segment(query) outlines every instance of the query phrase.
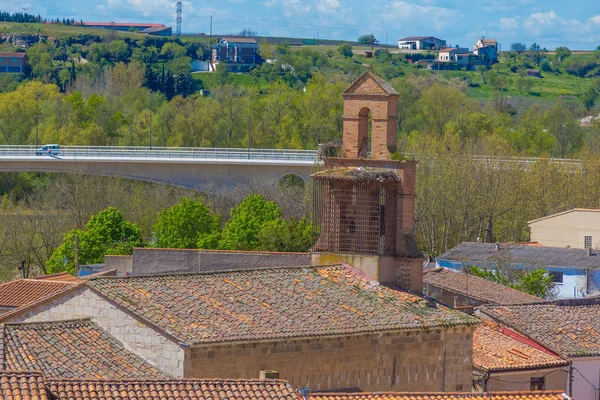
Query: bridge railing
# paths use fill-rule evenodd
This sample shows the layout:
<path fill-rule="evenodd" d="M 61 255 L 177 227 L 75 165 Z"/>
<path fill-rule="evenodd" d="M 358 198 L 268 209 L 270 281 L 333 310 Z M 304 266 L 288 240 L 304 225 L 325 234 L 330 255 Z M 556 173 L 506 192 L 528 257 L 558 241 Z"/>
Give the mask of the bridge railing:
<path fill-rule="evenodd" d="M 167 147 L 159 147 L 125 146 L 61 146 L 57 157 L 76 157 L 123 158 L 200 159 L 242 159 L 277 160 L 314 161 L 317 156 L 317 152 L 313 150 L 291 150 L 269 149 L 225 148 L 195 148 L 183 147 L 179 148 Z M 0 157 L 7 156 L 36 157 L 36 146 L 0 146 Z"/>

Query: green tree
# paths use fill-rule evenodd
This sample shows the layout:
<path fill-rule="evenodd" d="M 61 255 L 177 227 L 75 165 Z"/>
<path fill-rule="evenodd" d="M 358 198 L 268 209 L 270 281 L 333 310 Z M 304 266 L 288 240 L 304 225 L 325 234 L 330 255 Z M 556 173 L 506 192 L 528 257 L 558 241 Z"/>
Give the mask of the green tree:
<path fill-rule="evenodd" d="M 278 205 L 272 201 L 266 201 L 261 194 L 247 196 L 237 207 L 231 209 L 230 213 L 231 217 L 224 226 L 219 245 L 219 249 L 230 250 L 257 250 L 260 246 L 260 234 L 266 224 L 279 220 L 282 211 Z"/>
<path fill-rule="evenodd" d="M 468 269 L 470 274 L 504 285 L 541 298 L 552 298 L 555 285 L 552 278 L 544 269 L 539 269 L 531 271 L 525 271 L 512 269 L 508 271 L 505 268 L 500 271 L 496 270 L 489 270 L 486 268 L 480 268 L 472 266 Z"/>
<path fill-rule="evenodd" d="M 559 47 L 555 49 L 555 54 L 560 62 L 569 57 L 570 55 L 571 57 L 571 50 L 566 47 Z"/>
<path fill-rule="evenodd" d="M 131 222 L 124 220 L 122 213 L 114 207 L 110 207 L 92 216 L 86 226 L 86 230 L 73 230 L 65 234 L 62 243 L 52 254 L 47 263 L 48 273 L 55 273 L 65 271 L 76 275 L 75 264 L 75 236 L 79 239 L 79 265 L 103 262 L 104 255 L 131 254 L 133 247 L 142 245 L 142 235 L 139 227 Z"/>
<path fill-rule="evenodd" d="M 127 44 L 126 44 L 124 40 L 113 40 L 109 45 L 108 49 L 111 56 L 114 60 L 118 61 L 122 61 L 126 60 L 129 56 L 129 48 Z"/>
<path fill-rule="evenodd" d="M 159 212 L 158 220 L 153 229 L 153 234 L 155 238 L 157 247 L 166 248 L 196 248 L 199 242 L 204 243 L 213 243 L 220 232 L 221 224 L 221 215 L 212 213 L 210 209 L 201 201 L 188 198 L 183 198 L 179 203 L 166 210 Z"/>
<path fill-rule="evenodd" d="M 259 242 L 259 249 L 265 251 L 296 252 L 304 252 L 309 251 L 313 243 L 312 228 L 312 224 L 309 223 L 306 218 L 297 221 L 293 220 L 283 220 L 279 219 L 266 223 L 258 236 Z"/>
<path fill-rule="evenodd" d="M 186 56 L 187 50 L 182 46 L 176 43 L 170 42 L 166 42 L 163 46 L 160 54 L 167 58 L 172 59 Z"/>
<path fill-rule="evenodd" d="M 344 44 L 340 44 L 337 49 L 339 54 L 343 56 L 345 58 L 351 58 L 353 55 L 352 46 L 346 43 L 342 43 Z"/>
<path fill-rule="evenodd" d="M 364 44 L 376 44 L 380 42 L 375 38 L 376 37 L 372 34 L 365 34 L 367 35 L 363 35 L 358 38 L 358 42 Z"/>
<path fill-rule="evenodd" d="M 518 42 L 511 44 L 511 48 L 510 46 L 511 51 L 515 52 L 519 55 L 527 50 L 527 46 L 524 43 Z"/>

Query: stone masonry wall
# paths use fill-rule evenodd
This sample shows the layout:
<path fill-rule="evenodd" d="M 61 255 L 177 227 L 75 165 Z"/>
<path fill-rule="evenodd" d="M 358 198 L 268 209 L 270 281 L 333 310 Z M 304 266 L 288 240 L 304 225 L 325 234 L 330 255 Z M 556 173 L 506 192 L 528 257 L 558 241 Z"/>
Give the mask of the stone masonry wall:
<path fill-rule="evenodd" d="M 4 322 L 27 322 L 63 320 L 90 317 L 104 329 L 124 344 L 126 348 L 138 354 L 162 370 L 177 377 L 183 376 L 184 351 L 177 344 L 153 329 L 145 325 L 102 298 L 87 288 L 82 288 L 78 291 L 75 291 L 12 317 Z"/>
<path fill-rule="evenodd" d="M 260 370 L 276 370 L 280 372 L 280 378 L 289 380 L 293 387 L 309 387 L 314 390 L 327 390 L 357 387 L 365 391 L 470 391 L 472 371 L 472 338 L 474 327 L 462 327 L 432 331 L 409 332 L 316 339 L 195 346 L 186 350 L 184 373 L 185 378 L 215 377 L 230 378 L 258 378 Z"/>

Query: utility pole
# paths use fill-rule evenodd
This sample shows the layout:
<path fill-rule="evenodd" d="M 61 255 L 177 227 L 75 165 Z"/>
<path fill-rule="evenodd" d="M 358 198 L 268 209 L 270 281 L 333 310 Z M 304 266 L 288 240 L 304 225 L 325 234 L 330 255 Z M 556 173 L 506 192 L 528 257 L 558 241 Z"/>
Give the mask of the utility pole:
<path fill-rule="evenodd" d="M 210 35 L 212 38 L 213 30 L 212 31 L 213 24 L 213 17 L 211 14 L 210 19 Z"/>
<path fill-rule="evenodd" d="M 79 241 L 77 233 L 74 238 L 74 258 L 75 270 L 77 274 L 79 271 Z"/>
<path fill-rule="evenodd" d="M 251 140 L 250 136 L 251 132 L 250 128 L 251 124 L 252 101 L 252 97 L 249 97 L 249 107 L 247 125 L 247 143 L 248 141 L 247 147 L 248 149 L 247 154 L 247 158 L 250 159 L 251 144 Z"/>
<path fill-rule="evenodd" d="M 176 2 L 176 35 L 178 39 L 181 35 L 182 12 L 182 1 L 180 0 Z"/>
<path fill-rule="evenodd" d="M 39 109 L 38 105 L 40 96 L 39 92 L 37 95 L 36 93 L 36 128 L 35 145 L 36 151 L 38 148 L 38 133 L 39 115 Z"/>
<path fill-rule="evenodd" d="M 318 47 L 319 43 L 319 32 L 322 27 L 318 27 L 317 30 L 317 37 L 316 41 L 317 39 L 316 44 Z"/>

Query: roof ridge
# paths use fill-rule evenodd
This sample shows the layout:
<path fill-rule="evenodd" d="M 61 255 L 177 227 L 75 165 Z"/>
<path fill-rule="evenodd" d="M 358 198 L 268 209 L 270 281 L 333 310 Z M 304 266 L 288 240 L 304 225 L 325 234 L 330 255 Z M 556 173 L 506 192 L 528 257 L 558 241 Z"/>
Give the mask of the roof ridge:
<path fill-rule="evenodd" d="M 311 396 L 333 396 L 337 397 L 346 396 L 363 396 L 386 395 L 400 395 L 404 396 L 409 395 L 425 395 L 429 396 L 436 395 L 441 395 L 445 396 L 452 395 L 459 395 L 465 398 L 472 397 L 482 397 L 482 395 L 493 395 L 524 394 L 528 395 L 547 394 L 561 394 L 565 391 L 557 390 L 528 391 L 522 390 L 515 391 L 499 391 L 477 392 L 434 392 L 412 391 L 401 392 L 397 391 L 365 392 L 337 392 L 333 391 L 327 392 L 316 391 L 311 393 Z"/>
<path fill-rule="evenodd" d="M 133 378 L 115 379 L 97 379 L 75 378 L 47 378 L 47 382 L 95 382 L 110 383 L 112 382 L 117 383 L 130 382 L 143 383 L 147 382 L 151 383 L 162 382 L 255 382 L 278 383 L 289 383 L 289 381 L 284 379 L 271 379 L 249 378 L 175 378 L 153 379 L 137 379 Z M 0 371 L 0 373 L 4 371 Z"/>
<path fill-rule="evenodd" d="M 314 265 L 292 266 L 282 266 L 278 267 L 276 266 L 234 269 L 206 271 L 186 272 L 171 272 L 139 275 L 119 276 L 103 276 L 93 277 L 86 280 L 88 282 L 105 279 L 110 280 L 127 280 L 143 278 L 162 277 L 166 277 L 193 276 L 197 275 L 201 276 L 231 273 L 242 273 L 271 270 L 276 271 L 322 268 L 331 268 L 335 267 L 339 268 L 343 268 L 340 262 L 339 264 Z"/>
<path fill-rule="evenodd" d="M 81 318 L 77 318 L 62 320 L 35 321 L 25 322 L 10 322 L 0 323 L 0 326 L 22 326 L 43 325 L 62 325 L 75 324 L 85 322 L 90 322 L 95 325 L 100 326 L 94 322 L 91 317 L 83 317 Z"/>

